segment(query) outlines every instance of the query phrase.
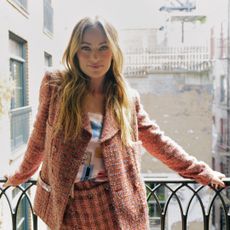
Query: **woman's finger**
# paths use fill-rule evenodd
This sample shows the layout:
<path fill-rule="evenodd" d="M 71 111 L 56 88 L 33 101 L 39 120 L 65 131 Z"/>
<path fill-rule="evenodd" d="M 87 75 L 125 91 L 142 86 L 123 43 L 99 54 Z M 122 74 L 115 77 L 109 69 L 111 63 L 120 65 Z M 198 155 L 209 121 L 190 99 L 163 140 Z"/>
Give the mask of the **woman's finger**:
<path fill-rule="evenodd" d="M 8 178 L 5 178 L 8 180 L 3 184 L 3 188 L 5 188 L 9 186 L 14 186 Z"/>
<path fill-rule="evenodd" d="M 5 182 L 2 187 L 5 188 L 11 185 L 9 183 L 7 180 L 6 184 Z"/>
<path fill-rule="evenodd" d="M 218 178 L 214 177 L 210 183 L 212 187 L 216 188 L 221 187 L 225 187 L 225 184 L 220 178 L 216 177 Z"/>

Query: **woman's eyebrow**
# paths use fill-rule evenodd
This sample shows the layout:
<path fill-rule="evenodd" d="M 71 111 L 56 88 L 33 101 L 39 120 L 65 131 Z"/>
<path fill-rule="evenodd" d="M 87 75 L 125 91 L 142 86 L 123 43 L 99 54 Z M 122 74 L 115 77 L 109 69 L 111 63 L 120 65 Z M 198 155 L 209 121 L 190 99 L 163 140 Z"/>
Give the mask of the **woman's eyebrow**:
<path fill-rule="evenodd" d="M 84 42 L 84 41 L 80 44 L 85 44 L 90 45 L 92 44 L 88 42 Z M 99 43 L 99 45 L 106 44 L 107 44 L 107 41 L 106 41 Z"/>

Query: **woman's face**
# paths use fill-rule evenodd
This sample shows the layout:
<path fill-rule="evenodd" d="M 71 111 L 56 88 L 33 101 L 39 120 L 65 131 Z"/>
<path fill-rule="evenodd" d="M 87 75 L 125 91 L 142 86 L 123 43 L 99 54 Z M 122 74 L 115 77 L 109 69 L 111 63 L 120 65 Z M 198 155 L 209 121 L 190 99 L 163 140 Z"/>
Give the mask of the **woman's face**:
<path fill-rule="evenodd" d="M 103 78 L 110 67 L 112 59 L 112 52 L 110 48 L 106 37 L 100 27 L 96 26 L 86 29 L 86 30 L 83 35 L 82 44 L 81 42 L 80 47 L 77 53 L 77 55 L 79 62 L 80 67 L 83 72 L 92 79 L 99 79 Z"/>

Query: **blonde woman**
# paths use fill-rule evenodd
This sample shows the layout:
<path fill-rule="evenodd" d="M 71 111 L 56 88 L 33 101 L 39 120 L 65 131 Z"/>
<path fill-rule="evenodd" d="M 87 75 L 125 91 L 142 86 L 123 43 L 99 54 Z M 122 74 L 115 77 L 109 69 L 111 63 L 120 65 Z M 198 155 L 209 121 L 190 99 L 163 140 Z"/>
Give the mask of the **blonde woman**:
<path fill-rule="evenodd" d="M 24 159 L 18 170 L 8 178 L 5 187 L 10 185 L 15 186 L 24 182 L 32 176 L 43 162 L 39 175 L 34 205 L 34 211 L 52 230 L 77 229 L 87 230 L 91 229 L 104 230 L 144 230 L 149 228 L 145 186 L 141 178 L 139 160 L 141 144 L 148 152 L 159 159 L 182 176 L 192 178 L 200 183 L 223 187 L 222 179 L 224 175 L 211 169 L 208 165 L 187 154 L 179 145 L 161 132 L 157 124 L 151 121 L 141 105 L 138 93 L 130 88 L 122 74 L 122 66 L 123 62 L 122 53 L 118 43 L 117 33 L 114 27 L 97 16 L 95 19 L 84 18 L 78 22 L 74 29 L 63 57 L 66 70 L 45 74 L 40 87 L 40 102 L 34 128 L 28 144 Z"/>

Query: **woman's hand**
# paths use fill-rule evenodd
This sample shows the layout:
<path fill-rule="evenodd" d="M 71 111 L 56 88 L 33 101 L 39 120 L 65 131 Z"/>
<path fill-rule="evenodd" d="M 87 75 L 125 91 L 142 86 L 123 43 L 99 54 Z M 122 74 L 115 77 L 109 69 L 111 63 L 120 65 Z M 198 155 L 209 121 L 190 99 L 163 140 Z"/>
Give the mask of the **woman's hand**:
<path fill-rule="evenodd" d="M 7 175 L 4 175 L 4 176 L 7 180 L 3 185 L 2 187 L 5 188 L 9 186 L 16 186 L 12 184 L 9 179 Z"/>
<path fill-rule="evenodd" d="M 217 171 L 214 171 L 214 175 L 210 183 L 210 185 L 216 189 L 220 188 L 224 188 L 225 187 L 225 183 L 221 180 L 226 177 L 224 174 Z"/>

